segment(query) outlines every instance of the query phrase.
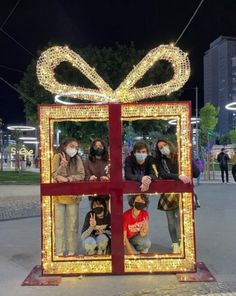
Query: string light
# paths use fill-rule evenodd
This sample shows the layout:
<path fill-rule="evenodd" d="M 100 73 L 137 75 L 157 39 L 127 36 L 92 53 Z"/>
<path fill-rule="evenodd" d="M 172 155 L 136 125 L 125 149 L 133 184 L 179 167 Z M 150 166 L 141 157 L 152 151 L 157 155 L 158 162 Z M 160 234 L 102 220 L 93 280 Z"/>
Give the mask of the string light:
<path fill-rule="evenodd" d="M 67 47 L 57 46 L 52 47 L 43 52 L 37 62 L 37 74 L 40 84 L 43 86 L 49 91 L 57 95 L 57 98 L 65 96 L 77 99 L 88 100 L 98 102 L 110 103 L 115 102 L 123 102 L 125 103 L 137 101 L 148 98 L 169 94 L 181 88 L 189 78 L 190 74 L 190 64 L 187 54 L 178 48 L 172 45 L 160 45 L 160 46 L 152 50 L 139 62 L 127 76 L 117 89 L 113 90 L 97 73 L 94 68 L 88 65 L 82 57 Z M 68 62 L 74 67 L 80 70 L 98 89 L 83 88 L 79 86 L 75 86 L 59 83 L 55 77 L 55 68 L 63 62 Z M 150 69 L 160 60 L 166 60 L 171 64 L 174 72 L 172 79 L 164 83 L 144 87 L 140 88 L 136 88 L 135 85 L 145 74 Z"/>
<path fill-rule="evenodd" d="M 192 193 L 183 193 L 181 199 L 183 215 L 181 219 L 181 236 L 182 254 L 156 254 L 145 257 L 124 255 L 125 272 L 179 272 L 194 271 L 195 262 L 194 230 L 192 212 Z M 42 196 L 42 261 L 43 269 L 45 274 L 60 274 L 105 273 L 112 273 L 112 265 L 111 256 L 107 255 L 102 256 L 97 260 L 93 260 L 93 257 L 79 256 L 71 258 L 65 258 L 56 256 L 55 251 L 55 219 L 52 198 L 51 196 Z M 134 120 L 141 120 L 145 118 L 146 120 L 175 119 L 177 123 L 176 130 L 178 142 L 179 156 L 179 165 L 181 173 L 188 176 L 191 172 L 190 153 L 190 113 L 188 104 L 183 102 L 175 103 L 162 102 L 158 103 L 138 104 L 123 104 L 121 111 L 121 121 Z M 93 120 L 100 121 L 108 121 L 109 117 L 109 112 L 108 105 L 90 104 L 89 105 L 82 104 L 73 106 L 63 106 L 57 105 L 49 106 L 45 105 L 40 107 L 40 124 L 41 146 L 41 154 L 42 170 L 41 175 L 42 183 L 51 183 L 51 177 L 50 170 L 52 158 L 51 155 L 52 143 L 52 139 L 50 135 L 53 135 L 53 127 L 56 122 L 65 121 L 75 121 L 89 121 Z M 182 255 L 184 249 L 184 257 Z"/>

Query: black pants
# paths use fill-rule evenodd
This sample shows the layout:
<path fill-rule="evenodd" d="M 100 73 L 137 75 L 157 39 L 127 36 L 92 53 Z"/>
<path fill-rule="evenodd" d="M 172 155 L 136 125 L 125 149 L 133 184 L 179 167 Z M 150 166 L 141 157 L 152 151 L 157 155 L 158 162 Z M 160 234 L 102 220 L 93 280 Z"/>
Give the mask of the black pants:
<path fill-rule="evenodd" d="M 221 172 L 221 176 L 223 184 L 224 182 L 224 171 L 226 175 L 226 182 L 230 181 L 228 179 L 228 166 L 220 166 Z"/>
<path fill-rule="evenodd" d="M 232 168 L 232 173 L 235 183 L 236 181 L 236 165 L 233 165 Z"/>

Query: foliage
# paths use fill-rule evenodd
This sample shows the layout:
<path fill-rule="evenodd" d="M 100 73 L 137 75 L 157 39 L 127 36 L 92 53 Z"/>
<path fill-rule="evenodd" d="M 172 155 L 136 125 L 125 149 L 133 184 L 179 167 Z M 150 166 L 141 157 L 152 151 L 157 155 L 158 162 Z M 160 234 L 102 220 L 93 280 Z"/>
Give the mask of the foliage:
<path fill-rule="evenodd" d="M 203 147 L 204 146 L 208 143 L 209 139 L 208 131 L 213 131 L 215 128 L 218 122 L 218 120 L 219 108 L 215 107 L 214 105 L 210 103 L 206 103 L 200 110 L 200 143 Z"/>
<path fill-rule="evenodd" d="M 232 130 L 229 132 L 229 134 L 230 138 L 232 143 L 235 144 L 236 144 L 236 129 Z"/>
<path fill-rule="evenodd" d="M 21 172 L 21 173 L 13 171 L 2 171 L 4 172 L 0 172 L 0 184 L 3 185 L 8 185 L 12 184 L 16 185 L 24 185 L 39 184 L 39 180 L 40 178 L 39 173 L 29 172 Z"/>
<path fill-rule="evenodd" d="M 227 134 L 220 135 L 218 139 L 219 144 L 221 145 L 225 145 L 230 144 L 231 140 L 229 133 L 225 133 Z"/>

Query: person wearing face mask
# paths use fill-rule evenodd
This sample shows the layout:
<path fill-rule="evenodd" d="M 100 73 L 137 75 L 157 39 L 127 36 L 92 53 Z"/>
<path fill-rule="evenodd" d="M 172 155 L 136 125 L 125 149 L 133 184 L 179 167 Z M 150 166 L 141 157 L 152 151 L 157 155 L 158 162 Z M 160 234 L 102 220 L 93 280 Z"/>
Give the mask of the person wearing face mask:
<path fill-rule="evenodd" d="M 88 160 L 86 160 L 85 164 L 85 168 L 86 180 L 95 181 L 107 181 L 110 179 L 109 164 L 109 158 L 107 146 L 103 140 L 96 138 L 92 143 L 90 149 Z"/>
<path fill-rule="evenodd" d="M 144 192 L 148 190 L 150 185 L 152 181 L 157 180 L 158 174 L 154 158 L 153 157 L 149 155 L 149 150 L 147 144 L 141 141 L 134 144 L 132 154 L 125 159 L 125 169 L 124 167 L 125 174 L 125 178 L 126 180 L 130 180 L 137 181 L 141 183 L 140 188 L 142 192 Z"/>
<path fill-rule="evenodd" d="M 77 251 L 77 244 L 78 222 L 78 206 L 80 202 L 81 198 L 80 196 L 56 196 L 54 200 L 55 202 L 55 219 L 56 241 L 56 253 L 58 256 L 62 256 L 66 255 L 71 256 L 75 255 Z M 79 145 L 78 141 L 74 138 L 68 138 L 63 140 L 55 155 L 53 159 L 53 170 L 52 175 L 55 182 L 61 183 L 68 182 L 66 183 L 84 180 L 85 176 L 85 172 L 83 162 L 81 158 L 78 154 L 78 149 Z"/>
<path fill-rule="evenodd" d="M 110 179 L 110 167 L 109 156 L 107 147 L 105 143 L 102 139 L 96 138 L 92 143 L 91 145 L 88 159 L 85 162 L 85 179 L 89 181 L 109 181 Z M 107 207 L 110 212 L 110 198 L 108 195 L 106 198 Z M 93 198 L 94 197 L 89 197 L 90 202 Z"/>
<path fill-rule="evenodd" d="M 148 236 L 149 230 L 149 214 L 145 209 L 148 205 L 149 201 L 145 194 L 139 194 L 132 196 L 129 200 L 129 205 L 132 208 L 123 213 L 123 219 L 124 241 L 124 245 L 128 254 L 131 255 L 140 253 L 147 254 L 151 246 L 151 242 Z"/>
<path fill-rule="evenodd" d="M 178 170 L 178 158 L 175 149 L 174 145 L 169 141 L 165 139 L 159 139 L 156 144 L 156 161 L 157 167 L 159 174 L 159 178 L 166 179 L 172 179 L 183 182 L 184 184 L 191 183 L 192 181 L 191 177 L 187 176 L 179 175 Z M 167 194 L 162 194 L 159 201 L 158 206 L 158 210 L 164 210 L 166 213 L 168 224 L 168 228 L 172 243 L 173 253 L 180 253 L 180 244 L 181 240 L 180 233 L 180 228 L 179 205 L 179 197 L 177 193 L 171 202 L 165 203 Z M 197 178 L 200 172 L 197 167 L 193 165 L 193 177 Z"/>
<path fill-rule="evenodd" d="M 87 213 L 82 230 L 81 237 L 83 244 L 85 250 L 87 255 L 92 255 L 97 254 L 99 255 L 107 253 L 107 248 L 110 242 L 111 238 L 111 216 L 107 208 L 106 201 L 104 200 L 108 197 L 99 195 L 92 199 L 91 206 L 91 211 Z"/>

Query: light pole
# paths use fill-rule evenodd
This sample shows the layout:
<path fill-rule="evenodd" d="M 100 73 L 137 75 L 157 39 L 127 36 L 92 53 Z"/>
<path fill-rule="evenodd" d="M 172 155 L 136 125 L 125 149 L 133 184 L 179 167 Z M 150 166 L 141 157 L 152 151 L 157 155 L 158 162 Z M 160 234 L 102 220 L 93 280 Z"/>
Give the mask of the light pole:
<path fill-rule="evenodd" d="M 59 147 L 60 143 L 60 136 L 61 130 L 57 128 L 56 133 L 56 146 Z"/>
<path fill-rule="evenodd" d="M 196 158 L 199 159 L 199 129 L 198 131 L 199 127 L 198 112 L 198 86 L 190 88 L 185 88 L 182 90 L 195 90 L 195 109 L 196 125 Z"/>
<path fill-rule="evenodd" d="M 198 122 L 200 121 L 196 120 L 196 154 L 196 158 L 199 159 L 199 139 L 198 126 Z M 196 105 L 194 106 L 196 107 L 195 114 L 197 120 L 198 117 L 198 88 L 196 85 L 195 90 L 195 101 Z"/>
<path fill-rule="evenodd" d="M 3 123 L 1 117 L 0 120 L 0 147 L 1 161 L 0 168 L 2 172 L 3 170 L 3 154 L 4 150 L 3 145 L 3 128 L 2 130 Z"/>

